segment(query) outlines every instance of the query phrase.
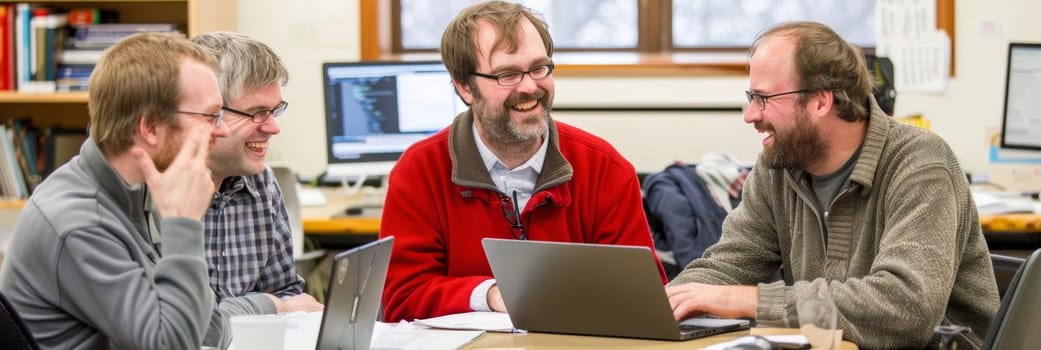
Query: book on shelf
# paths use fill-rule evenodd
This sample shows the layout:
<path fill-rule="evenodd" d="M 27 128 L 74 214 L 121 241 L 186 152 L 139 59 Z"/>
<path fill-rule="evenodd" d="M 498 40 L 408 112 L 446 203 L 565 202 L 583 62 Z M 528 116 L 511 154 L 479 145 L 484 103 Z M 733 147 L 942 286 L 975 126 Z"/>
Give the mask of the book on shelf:
<path fill-rule="evenodd" d="M 87 25 L 103 23 L 112 23 L 118 21 L 118 11 L 103 9 L 95 7 L 88 8 L 79 8 L 69 9 L 68 16 L 69 25 Z"/>
<path fill-rule="evenodd" d="M 0 3 L 0 91 L 11 90 L 15 90 L 14 79 L 14 34 L 15 4 Z"/>
<path fill-rule="evenodd" d="M 57 54 L 62 49 L 66 29 L 67 15 L 57 10 L 45 7 L 23 7 L 19 4 L 18 19 L 18 27 L 16 31 L 16 44 L 14 50 L 21 53 L 17 54 L 17 90 L 21 92 L 50 93 L 55 91 L 55 76 L 57 64 L 56 60 Z"/>
<path fill-rule="evenodd" d="M 13 41 L 14 45 L 12 49 L 14 58 L 14 83 L 15 81 L 14 89 L 21 90 L 24 85 L 30 80 L 29 70 L 30 60 L 29 39 L 30 28 L 30 22 L 32 15 L 31 8 L 28 3 L 19 3 L 15 5 L 14 37 Z"/>
<path fill-rule="evenodd" d="M 79 151 L 82 144 L 87 138 L 86 130 L 58 127 L 38 128 L 33 125 L 32 118 L 27 116 L 9 119 L 0 124 L 0 198 L 12 199 L 19 198 L 27 198 L 45 178 L 57 168 L 71 160 Z"/>
<path fill-rule="evenodd" d="M 12 139 L 13 136 L 11 130 L 4 125 L 0 125 L 0 167 L 2 172 L 3 192 L 4 196 L 8 198 L 23 198 L 28 197 L 28 193 L 22 173 L 17 163 L 17 159 L 15 155 L 14 145 Z"/>
<path fill-rule="evenodd" d="M 57 60 L 58 65 L 92 65 L 96 64 L 104 52 L 104 49 L 84 49 L 66 48 L 59 53 Z"/>
<path fill-rule="evenodd" d="M 73 26 L 71 32 L 71 37 L 77 42 L 114 43 L 126 36 L 145 31 L 156 32 L 178 32 L 177 25 L 170 23 L 100 23 L 102 24 L 81 25 Z"/>
<path fill-rule="evenodd" d="M 89 81 L 90 75 L 95 66 L 94 64 L 59 64 L 56 79 L 57 91 L 61 92 L 78 91 L 86 91 Z"/>
<path fill-rule="evenodd" d="M 42 175 L 39 168 L 38 155 L 39 137 L 36 129 L 29 118 L 11 119 L 10 126 L 15 157 L 27 189 L 27 195 L 32 193 L 35 188 L 42 180 Z"/>

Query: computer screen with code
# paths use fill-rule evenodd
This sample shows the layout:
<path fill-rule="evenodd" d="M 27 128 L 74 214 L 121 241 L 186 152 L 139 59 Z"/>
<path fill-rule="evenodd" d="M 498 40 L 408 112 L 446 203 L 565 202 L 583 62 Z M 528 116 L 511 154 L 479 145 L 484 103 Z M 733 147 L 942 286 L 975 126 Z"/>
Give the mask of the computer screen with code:
<path fill-rule="evenodd" d="M 394 163 L 408 146 L 446 127 L 456 115 L 467 108 L 455 94 L 449 74 L 440 61 L 419 62 L 351 62 L 323 64 L 327 141 L 327 177 L 361 177 L 388 174 Z"/>

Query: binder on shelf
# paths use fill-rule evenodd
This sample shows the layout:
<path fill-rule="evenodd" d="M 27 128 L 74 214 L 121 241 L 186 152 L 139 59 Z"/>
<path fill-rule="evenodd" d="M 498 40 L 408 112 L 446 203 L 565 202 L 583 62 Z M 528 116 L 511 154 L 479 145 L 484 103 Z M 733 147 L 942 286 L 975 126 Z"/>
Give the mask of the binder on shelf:
<path fill-rule="evenodd" d="M 78 154 L 80 147 L 87 137 L 86 132 L 82 130 L 74 130 L 58 128 L 49 128 L 44 131 L 43 150 L 44 167 L 43 176 L 46 177 L 58 167 L 67 162 L 73 157 Z"/>

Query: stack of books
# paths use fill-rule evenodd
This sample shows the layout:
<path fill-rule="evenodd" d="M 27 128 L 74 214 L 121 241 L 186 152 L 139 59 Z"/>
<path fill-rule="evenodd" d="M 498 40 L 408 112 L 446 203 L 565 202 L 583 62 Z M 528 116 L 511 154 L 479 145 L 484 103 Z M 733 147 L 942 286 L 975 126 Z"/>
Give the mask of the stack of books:
<path fill-rule="evenodd" d="M 62 129 L 58 127 L 36 128 L 28 118 L 10 119 L 6 124 L 0 124 L 0 198 L 7 199 L 27 198 L 41 181 L 59 166 L 65 163 L 78 153 L 80 147 L 87 137 L 85 130 Z"/>
<path fill-rule="evenodd" d="M 98 61 L 105 50 L 119 40 L 134 33 L 145 31 L 162 32 L 178 32 L 176 25 L 169 23 L 101 23 L 97 24 L 70 24 L 69 36 L 58 59 L 57 91 L 77 91 L 86 90 L 90 74 L 94 66 Z"/>
<path fill-rule="evenodd" d="M 141 31 L 170 32 L 179 32 L 178 25 L 171 23 L 109 23 L 118 20 L 118 14 L 113 11 L 97 8 L 79 8 L 67 10 L 29 3 L 0 3 L 0 91 L 9 90 L 36 93 L 52 93 L 56 91 L 75 91 L 86 90 L 89 76 L 104 50 L 122 38 Z"/>

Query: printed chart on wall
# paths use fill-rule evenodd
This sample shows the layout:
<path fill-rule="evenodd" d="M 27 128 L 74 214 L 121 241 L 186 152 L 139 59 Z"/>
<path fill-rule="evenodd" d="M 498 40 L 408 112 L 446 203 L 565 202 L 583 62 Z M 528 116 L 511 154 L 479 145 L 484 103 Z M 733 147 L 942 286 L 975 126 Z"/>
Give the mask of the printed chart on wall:
<path fill-rule="evenodd" d="M 890 58 L 894 64 L 896 89 L 901 92 L 943 92 L 946 88 L 949 76 L 951 57 L 950 40 L 945 32 L 936 27 L 936 0 L 876 0 L 876 55 Z"/>

